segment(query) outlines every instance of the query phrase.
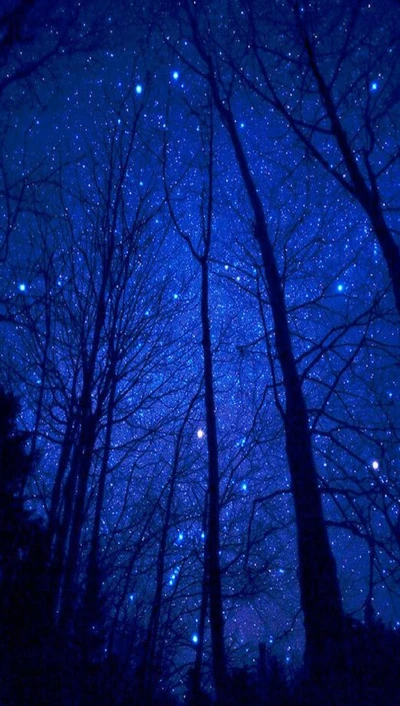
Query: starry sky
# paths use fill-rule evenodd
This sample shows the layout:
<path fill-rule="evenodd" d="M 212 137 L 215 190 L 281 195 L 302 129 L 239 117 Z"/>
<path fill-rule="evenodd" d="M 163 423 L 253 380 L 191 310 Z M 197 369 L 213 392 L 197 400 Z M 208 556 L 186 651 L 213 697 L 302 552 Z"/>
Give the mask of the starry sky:
<path fill-rule="evenodd" d="M 77 443 L 79 400 L 88 374 L 91 406 L 96 429 L 80 544 L 82 572 L 87 557 L 102 464 L 108 464 L 101 518 L 101 564 L 108 625 L 117 626 L 121 641 L 132 625 L 145 626 L 153 597 L 157 555 L 172 475 L 176 475 L 166 554 L 160 637 L 170 669 L 192 663 L 197 642 L 205 533 L 204 518 L 207 478 L 207 455 L 200 312 L 200 268 L 188 244 L 201 251 L 207 198 L 210 134 L 213 138 L 212 238 L 209 259 L 210 308 L 221 489 L 221 557 L 227 656 L 231 664 L 252 664 L 260 640 L 289 664 L 297 660 L 303 639 L 297 576 L 295 531 L 281 410 L 285 404 L 267 288 L 253 231 L 252 215 L 227 132 L 211 100 L 204 59 L 197 51 L 183 3 L 142 6 L 122 0 L 101 8 L 85 2 L 64 47 L 26 78 L 7 79 L 50 47 L 65 15 L 65 3 L 54 3 L 54 14 L 41 24 L 44 2 L 30 20 L 40 28 L 35 38 L 3 51 L 1 67 L 0 207 L 2 212 L 0 290 L 1 380 L 20 396 L 24 426 L 34 432 L 33 443 L 41 455 L 28 492 L 30 506 L 46 520 L 52 510 L 52 493 L 63 447 Z M 307 403 L 323 501 L 346 610 L 362 620 L 368 596 L 381 619 L 400 626 L 399 387 L 399 323 L 386 266 L 366 215 L 335 174 L 349 180 L 293 20 L 295 3 L 279 0 L 268 3 L 191 3 L 198 29 L 212 58 L 225 104 L 230 106 L 264 208 L 285 293 L 292 341 Z M 368 177 L 365 154 L 376 173 L 386 216 L 398 245 L 399 183 L 399 6 L 394 2 L 329 3 L 321 1 L 298 6 L 312 37 L 321 70 L 331 89 L 342 124 L 364 176 Z M 276 96 L 329 166 L 324 169 L 275 105 Z"/>

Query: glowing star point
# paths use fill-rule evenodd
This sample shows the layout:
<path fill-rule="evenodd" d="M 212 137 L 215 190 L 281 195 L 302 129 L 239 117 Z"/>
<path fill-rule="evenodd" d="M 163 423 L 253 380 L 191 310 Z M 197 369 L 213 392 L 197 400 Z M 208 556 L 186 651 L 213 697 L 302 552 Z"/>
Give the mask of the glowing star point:
<path fill-rule="evenodd" d="M 203 438 L 205 433 L 203 429 L 198 429 L 197 434 L 198 439 L 202 439 Z"/>
<path fill-rule="evenodd" d="M 342 284 L 338 284 L 337 287 L 337 291 L 339 292 L 343 292 L 344 288 L 344 285 Z"/>
<path fill-rule="evenodd" d="M 173 70 L 172 76 L 174 80 L 178 80 L 179 76 L 179 72 L 175 70 L 174 72 Z"/>
<path fill-rule="evenodd" d="M 19 291 L 21 292 L 25 292 L 26 290 L 26 284 L 24 283 L 20 283 L 18 286 Z"/>
<path fill-rule="evenodd" d="M 372 463 L 372 467 L 374 470 L 378 470 L 379 468 L 379 462 L 376 460 L 375 459 Z"/>
<path fill-rule="evenodd" d="M 378 88 L 378 83 L 375 81 L 374 80 L 371 84 L 371 91 L 376 91 Z"/>
<path fill-rule="evenodd" d="M 195 645 L 196 644 L 198 643 L 198 639 L 199 639 L 197 634 L 193 634 L 192 637 L 192 641 Z"/>
<path fill-rule="evenodd" d="M 143 90 L 143 88 L 141 84 L 137 84 L 135 90 L 137 95 L 138 93 L 138 95 L 142 94 Z"/>

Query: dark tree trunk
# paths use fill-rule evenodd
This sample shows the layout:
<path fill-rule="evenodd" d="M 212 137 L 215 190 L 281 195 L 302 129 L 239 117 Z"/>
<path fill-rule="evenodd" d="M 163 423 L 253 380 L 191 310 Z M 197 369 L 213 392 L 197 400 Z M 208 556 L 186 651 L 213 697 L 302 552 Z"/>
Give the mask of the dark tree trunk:
<path fill-rule="evenodd" d="M 391 231 L 386 222 L 380 201 L 371 197 L 366 204 L 365 208 L 378 241 L 386 263 L 393 290 L 396 307 L 400 316 L 400 249 L 395 242 Z"/>
<path fill-rule="evenodd" d="M 111 390 L 107 405 L 107 416 L 103 455 L 102 460 L 99 477 L 96 500 L 95 509 L 87 567 L 84 603 L 84 612 L 85 634 L 90 635 L 90 625 L 97 625 L 100 613 L 100 590 L 101 586 L 100 571 L 100 539 L 101 523 L 104 501 L 106 481 L 109 464 L 113 423 L 113 416 L 115 400 L 116 383 L 115 364 L 113 364 L 111 374 Z"/>
<path fill-rule="evenodd" d="M 72 450 L 74 445 L 74 426 L 76 419 L 74 409 L 76 403 L 75 392 L 76 375 L 74 376 L 73 391 L 69 404 L 65 431 L 61 451 L 51 495 L 48 524 L 46 535 L 47 549 L 49 560 L 49 599 L 53 616 L 56 621 L 59 602 L 68 532 L 72 511 L 74 490 L 76 479 L 72 468 L 65 480 Z"/>
<path fill-rule="evenodd" d="M 81 535 L 85 517 L 85 505 L 91 465 L 97 432 L 97 425 L 102 412 L 102 407 L 109 391 L 110 380 L 107 376 L 103 388 L 97 391 L 96 408 L 93 412 L 92 394 L 95 388 L 95 374 L 100 343 L 106 316 L 106 293 L 110 278 L 112 257 L 114 248 L 114 235 L 111 231 L 104 255 L 101 283 L 95 310 L 95 320 L 93 328 L 93 340 L 89 352 L 83 351 L 83 375 L 82 392 L 79 403 L 79 437 L 76 445 L 71 463 L 71 475 L 75 479 L 72 515 L 70 519 L 68 548 L 65 559 L 65 565 L 61 595 L 60 616 L 60 627 L 68 633 L 72 626 L 76 604 L 75 596 Z"/>
<path fill-rule="evenodd" d="M 56 475 L 51 494 L 47 534 L 49 551 L 49 555 L 53 557 L 56 538 L 61 522 L 61 518 L 62 492 L 64 480 L 74 442 L 74 431 L 75 418 L 74 407 L 76 403 L 76 398 L 74 392 L 69 402 L 66 424 Z M 72 389 L 75 390 L 75 378 Z"/>
<path fill-rule="evenodd" d="M 205 548 L 201 592 L 201 597 L 198 632 L 198 641 L 196 649 L 196 655 L 191 674 L 191 679 L 190 688 L 194 703 L 200 698 L 201 692 L 202 657 L 203 657 L 204 643 L 208 601 L 208 570 L 207 543 L 205 543 Z M 206 536 L 207 530 L 208 504 L 208 492 L 205 498 L 203 521 L 203 528 L 204 536 Z"/>
<path fill-rule="evenodd" d="M 204 361 L 204 376 L 208 461 L 208 488 L 209 500 L 208 523 L 206 539 L 207 551 L 210 620 L 212 649 L 213 670 L 218 704 L 223 704 L 226 691 L 226 663 L 224 641 L 224 629 L 221 582 L 220 553 L 220 515 L 219 470 L 217 430 L 215 408 L 212 355 L 209 312 L 209 293 L 208 260 L 206 255 L 201 262 L 202 281 L 201 300 L 202 341 Z"/>
<path fill-rule="evenodd" d="M 224 628 L 220 558 L 220 484 L 218 443 L 214 388 L 213 361 L 209 307 L 209 258 L 212 234 L 213 200 L 213 186 L 214 136 L 212 99 L 209 103 L 209 126 L 204 121 L 202 126 L 207 133 L 207 142 L 209 151 L 207 163 L 207 185 L 202 194 L 201 208 L 202 220 L 203 253 L 197 252 L 190 238 L 179 226 L 171 204 L 165 173 L 166 157 L 166 143 L 164 157 L 164 181 L 168 206 L 175 226 L 180 234 L 189 246 L 192 254 L 201 267 L 201 295 L 200 308 L 202 335 L 203 369 L 205 396 L 206 435 L 208 459 L 208 508 L 205 556 L 209 606 L 212 660 L 212 669 L 218 705 L 222 706 L 226 703 L 227 685 L 227 670 L 224 639 Z"/>
<path fill-rule="evenodd" d="M 327 533 L 312 446 L 307 409 L 292 347 L 283 288 L 268 231 L 264 210 L 240 139 L 229 103 L 222 101 L 212 60 L 204 48 L 195 22 L 192 17 L 192 27 L 195 44 L 207 67 L 207 76 L 215 105 L 228 132 L 254 216 L 254 234 L 260 249 L 269 295 L 275 330 L 275 344 L 283 378 L 286 400 L 284 419 L 287 454 L 296 519 L 300 590 L 306 637 L 306 659 L 315 673 L 323 663 L 327 668 L 332 650 L 339 650 L 344 628 L 344 616 L 335 560 L 332 553 Z"/>
<path fill-rule="evenodd" d="M 144 646 L 143 667 L 143 695 L 146 703 L 150 706 L 153 700 L 154 684 L 154 669 L 156 660 L 162 604 L 165 575 L 165 561 L 168 538 L 171 522 L 171 518 L 181 451 L 184 430 L 198 394 L 197 393 L 190 403 L 179 430 L 175 448 L 167 498 L 164 520 L 157 558 L 156 579 L 156 585 L 147 632 L 147 638 Z"/>
<path fill-rule="evenodd" d="M 55 523 L 54 530 L 54 545 L 51 556 L 51 564 L 50 568 L 52 575 L 52 596 L 54 620 L 58 623 L 61 594 L 65 565 L 65 559 L 69 530 L 72 516 L 75 490 L 77 481 L 76 468 L 71 466 L 63 488 L 63 505 L 58 514 L 52 516 Z M 58 474 L 56 481 L 61 481 L 66 470 L 69 459 L 70 450 L 64 444 L 62 452 L 62 458 L 60 459 L 63 463 L 59 465 L 59 470 L 63 472 L 62 476 Z M 53 531 L 48 538 L 53 540 Z"/>
<path fill-rule="evenodd" d="M 286 446 L 296 518 L 301 600 L 306 636 L 306 653 L 312 664 L 326 653 L 328 658 L 332 643 L 340 644 L 342 636 L 344 618 L 336 567 L 329 542 L 322 504 L 312 446 L 307 409 L 292 348 L 284 295 L 264 217 L 260 210 L 256 221 L 255 235 L 260 247 L 268 288 L 275 329 L 275 343 L 283 377 L 286 400 L 284 419 Z"/>
<path fill-rule="evenodd" d="M 80 442 L 76 447 L 72 464 L 75 469 L 76 480 L 72 515 L 70 520 L 68 549 L 65 561 L 65 567 L 62 588 L 60 614 L 60 625 L 62 630 L 68 632 L 72 624 L 76 603 L 75 590 L 76 592 L 77 571 L 80 548 L 80 540 L 85 517 L 85 505 L 90 468 L 91 467 L 95 436 L 95 418 L 90 408 L 83 412 L 83 417 Z"/>
<path fill-rule="evenodd" d="M 359 203 L 368 217 L 385 260 L 393 291 L 396 307 L 400 315 L 400 250 L 385 219 L 376 176 L 370 163 L 368 154 L 364 152 L 364 159 L 368 175 L 369 185 L 361 170 L 337 111 L 330 89 L 319 68 L 312 44 L 308 36 L 301 20 L 298 15 L 298 22 L 302 33 L 310 67 L 317 83 L 320 96 L 330 122 L 332 134 L 342 155 L 350 180 L 349 184 L 340 178 L 340 182 Z"/>

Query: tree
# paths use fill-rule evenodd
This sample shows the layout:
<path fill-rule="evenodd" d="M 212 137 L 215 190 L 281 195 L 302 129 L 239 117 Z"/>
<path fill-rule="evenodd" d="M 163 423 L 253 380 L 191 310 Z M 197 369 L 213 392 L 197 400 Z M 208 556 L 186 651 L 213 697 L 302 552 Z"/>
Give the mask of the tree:
<path fill-rule="evenodd" d="M 163 595 L 165 588 L 166 576 L 167 549 L 173 522 L 173 506 L 175 499 L 176 487 L 179 477 L 179 467 L 185 429 L 194 406 L 199 396 L 199 389 L 189 403 L 181 424 L 178 430 L 175 447 L 171 464 L 171 471 L 168 483 L 164 517 L 161 531 L 157 556 L 154 596 L 151 603 L 150 613 L 144 645 L 144 652 L 141 665 L 142 681 L 141 686 L 143 697 L 146 703 L 150 705 L 155 694 L 157 681 L 155 676 L 160 648 L 160 626 L 163 603 Z"/>
<path fill-rule="evenodd" d="M 1 578 L 3 597 L 3 607 L 6 611 L 7 602 L 11 597 L 13 585 L 18 574 L 21 557 L 25 556 L 29 548 L 30 534 L 34 527 L 30 520 L 30 515 L 24 507 L 23 491 L 28 477 L 33 472 L 33 458 L 26 450 L 26 446 L 29 435 L 17 429 L 17 419 L 20 409 L 19 404 L 12 393 L 7 393 L 4 388 L 0 386 L 0 467 L 1 471 L 0 488 L 1 564 Z"/>
<path fill-rule="evenodd" d="M 398 48 L 399 41 L 396 18 L 397 11 L 390 2 L 383 4 L 380 20 L 377 24 L 369 3 L 358 2 L 351 6 L 343 2 L 328 9 L 323 1 L 309 8 L 295 1 L 289 0 L 282 7 L 274 3 L 270 10 L 253 2 L 249 7 L 246 29 L 251 50 L 243 73 L 230 56 L 226 59 L 246 86 L 283 116 L 304 149 L 307 158 L 315 160 L 364 211 L 385 261 L 397 309 L 400 313 L 400 253 L 392 213 L 398 209 L 391 186 L 399 157 L 397 147 L 390 139 L 382 140 L 379 135 L 388 130 L 389 135 L 398 120 L 399 95 L 397 86 L 399 73 Z"/>
<path fill-rule="evenodd" d="M 171 389 L 160 382 L 169 379 L 164 360 L 173 340 L 168 316 L 173 305 L 173 297 L 166 299 L 169 283 L 156 269 L 157 257 L 163 249 L 163 228 L 156 224 L 161 202 L 155 195 L 153 174 L 143 188 L 137 188 L 135 178 L 141 171 L 148 152 L 140 147 L 139 132 L 143 104 L 133 102 L 134 120 L 124 114 L 125 103 L 113 113 L 113 131 L 102 143 L 100 137 L 84 164 L 91 174 L 93 189 L 89 194 L 77 175 L 64 170 L 62 180 L 49 187 L 47 216 L 38 209 L 31 221 L 37 225 L 31 263 L 32 277 L 27 295 L 12 303 L 13 315 L 22 323 L 17 344 L 21 355 L 29 355 L 32 364 L 25 384 L 31 392 L 37 439 L 41 439 L 55 461 L 37 479 L 37 486 L 48 513 L 47 536 L 51 582 L 48 598 L 57 632 L 69 644 L 78 633 L 82 651 L 97 650 L 93 633 L 101 634 L 103 630 L 104 570 L 104 507 L 116 476 L 122 485 L 133 475 L 126 467 L 135 467 L 135 453 L 153 444 L 170 413 L 163 408 Z M 175 363 L 171 356 L 171 377 Z M 87 653 L 86 664 L 93 658 Z"/>
<path fill-rule="evenodd" d="M 332 659 L 340 661 L 341 641 L 343 637 L 344 616 L 335 562 L 331 550 L 324 518 L 317 474 L 312 447 L 308 413 L 293 351 L 284 294 L 263 205 L 239 135 L 230 99 L 229 89 L 224 90 L 223 80 L 216 61 L 216 55 L 210 47 L 210 40 L 202 32 L 204 17 L 187 2 L 185 7 L 191 34 L 190 38 L 204 67 L 200 73 L 209 86 L 215 106 L 228 133 L 251 207 L 254 220 L 254 237 L 260 249 L 265 275 L 268 286 L 270 303 L 274 324 L 275 345 L 282 372 L 285 392 L 284 422 L 286 446 L 296 518 L 301 598 L 306 636 L 306 655 L 315 679 L 320 682 L 326 679 L 326 669 Z"/>
<path fill-rule="evenodd" d="M 182 229 L 173 210 L 168 179 L 166 173 L 166 144 L 164 151 L 164 181 L 167 202 L 172 220 L 176 229 L 188 246 L 193 257 L 200 267 L 201 273 L 200 315 L 201 323 L 206 429 L 208 460 L 207 512 L 205 552 L 205 568 L 209 602 L 212 649 L 213 674 L 218 704 L 223 703 L 227 696 L 227 669 L 225 652 L 220 555 L 220 478 L 215 390 L 211 336 L 209 285 L 209 264 L 212 233 L 214 188 L 213 184 L 214 172 L 214 132 L 212 107 L 210 103 L 204 114 L 208 114 L 208 124 L 200 124 L 200 130 L 206 133 L 203 150 L 208 152 L 206 160 L 206 182 L 201 191 L 203 195 L 200 206 L 201 220 L 201 244 L 197 249 L 190 236 Z"/>
<path fill-rule="evenodd" d="M 25 508 L 24 487 L 33 470 L 34 458 L 26 449 L 29 433 L 18 431 L 17 418 L 20 411 L 19 403 L 13 394 L 0 387 L 0 607 L 1 617 L 0 634 L 4 650 L 0 662 L 1 683 L 0 692 L 2 697 L 12 704 L 20 703 L 30 685 L 43 679 L 43 653 L 41 649 L 42 636 L 36 631 L 46 630 L 46 606 L 40 593 L 44 587 L 46 558 L 43 526 L 39 518 L 32 517 L 32 513 Z M 31 659 L 36 660 L 36 671 L 33 675 L 30 670 Z"/>

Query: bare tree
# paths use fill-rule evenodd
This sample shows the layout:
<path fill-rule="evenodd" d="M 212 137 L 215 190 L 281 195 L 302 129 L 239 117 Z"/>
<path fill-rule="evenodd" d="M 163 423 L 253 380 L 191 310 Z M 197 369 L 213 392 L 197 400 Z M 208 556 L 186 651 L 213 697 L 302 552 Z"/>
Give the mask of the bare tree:
<path fill-rule="evenodd" d="M 231 54 L 226 61 L 251 91 L 282 115 L 303 147 L 307 157 L 316 161 L 364 211 L 385 261 L 397 309 L 400 313 L 400 253 L 394 216 L 399 208 L 391 186 L 399 158 L 397 145 L 393 140 L 380 137 L 396 130 L 399 117 L 398 78 L 399 74 L 397 17 L 398 12 L 392 3 L 383 3 L 381 19 L 377 24 L 369 3 L 359 2 L 351 6 L 345 3 L 327 9 L 323 2 L 309 8 L 296 1 L 289 0 L 281 7 L 274 3 L 269 9 L 252 2 L 246 17 L 247 23 L 237 21 L 237 31 L 243 33 L 251 48 L 245 60 L 246 70 L 242 71 Z"/>
<path fill-rule="evenodd" d="M 283 289 L 263 204 L 258 192 L 245 150 L 240 138 L 228 89 L 224 85 L 216 54 L 211 46 L 210 34 L 203 33 L 205 19 L 199 11 L 187 2 L 185 6 L 190 32 L 190 38 L 201 62 L 203 68 L 194 67 L 209 85 L 215 106 L 228 133 L 254 217 L 254 237 L 260 249 L 268 290 L 270 304 L 274 323 L 274 334 L 276 350 L 282 372 L 285 395 L 284 421 L 286 446 L 296 518 L 301 598 L 306 634 L 306 649 L 307 659 L 318 682 L 325 678 L 326 667 L 332 656 L 332 650 L 337 650 L 336 659 L 340 659 L 339 655 L 344 625 L 344 617 L 336 567 L 328 539 L 312 446 L 308 412 L 294 356 Z"/>
<path fill-rule="evenodd" d="M 207 112 L 209 124 L 200 124 L 200 130 L 206 133 L 203 149 L 208 151 L 206 162 L 206 181 L 202 191 L 203 196 L 200 203 L 201 225 L 201 241 L 199 247 L 194 246 L 192 238 L 183 230 L 178 221 L 173 208 L 168 177 L 166 171 L 166 144 L 164 151 L 164 180 L 167 202 L 172 220 L 176 229 L 188 246 L 192 255 L 201 268 L 201 288 L 200 307 L 205 399 L 206 432 L 208 457 L 207 518 L 205 563 L 207 575 L 212 647 L 213 674 L 217 697 L 221 704 L 226 697 L 227 681 L 227 669 L 225 653 L 220 556 L 220 477 L 216 413 L 215 406 L 215 387 L 213 369 L 213 356 L 211 338 L 209 286 L 209 264 L 213 222 L 214 132 L 212 107 L 209 103 Z"/>
<path fill-rule="evenodd" d="M 113 463 L 110 459 L 111 448 L 116 449 L 115 428 L 126 426 L 119 438 L 129 435 L 128 427 L 137 411 L 148 409 L 166 394 L 156 382 L 157 361 L 165 356 L 171 334 L 162 312 L 166 283 L 153 274 L 155 262 L 152 256 L 162 247 L 163 231 L 155 222 L 161 202 L 155 197 L 152 179 L 138 192 L 131 179 L 141 171 L 144 154 L 139 145 L 140 106 L 136 106 L 133 122 L 129 124 L 115 118 L 115 127 L 105 143 L 89 155 L 84 167 L 91 173 L 93 187 L 90 195 L 76 174 L 64 174 L 60 183 L 48 191 L 51 215 L 46 219 L 39 209 L 34 218 L 38 226 L 32 256 L 37 257 L 25 300 L 21 293 L 18 301 L 10 302 L 17 320 L 23 323 L 20 346 L 30 349 L 34 391 L 36 376 L 40 382 L 36 418 L 36 444 L 51 439 L 58 447 L 55 477 L 43 481 L 41 494 L 49 513 L 48 536 L 52 554 L 54 611 L 66 629 L 76 609 L 76 590 L 82 579 L 80 558 L 82 538 L 90 536 L 86 584 L 86 592 L 95 607 L 99 593 L 99 538 L 107 481 Z M 148 428 L 140 433 L 143 438 L 156 433 Z M 100 164 L 97 155 L 104 150 L 105 161 Z"/>

